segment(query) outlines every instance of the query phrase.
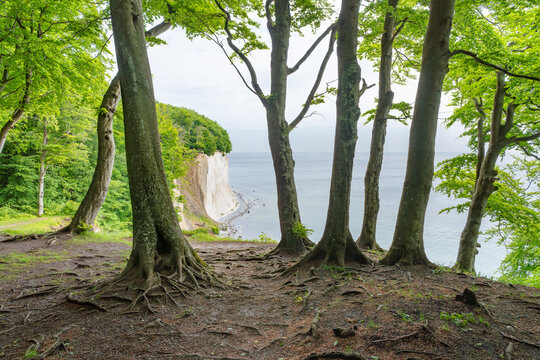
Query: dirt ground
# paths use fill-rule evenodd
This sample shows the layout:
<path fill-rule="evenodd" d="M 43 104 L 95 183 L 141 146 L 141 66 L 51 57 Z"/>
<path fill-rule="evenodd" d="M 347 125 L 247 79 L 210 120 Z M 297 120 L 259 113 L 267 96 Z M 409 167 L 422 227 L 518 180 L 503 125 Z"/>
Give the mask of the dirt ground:
<path fill-rule="evenodd" d="M 150 309 L 142 301 L 133 308 L 126 294 L 85 303 L 80 291 L 111 278 L 120 272 L 129 253 L 129 245 L 115 242 L 86 243 L 62 241 L 49 245 L 42 239 L 19 242 L 0 242 L 0 359 L 220 359 L 284 359 L 385 359 L 540 359 L 540 289 L 508 285 L 442 269 L 387 266 L 358 267 L 343 269 L 327 267 L 285 277 L 279 274 L 295 261 L 282 258 L 262 259 L 261 255 L 269 251 L 274 245 L 234 242 L 192 243 L 201 256 L 230 286 L 225 289 L 203 289 L 184 298 L 159 294 L 149 297 Z M 455 300 L 466 288 L 470 289 L 480 302 L 479 307 Z"/>

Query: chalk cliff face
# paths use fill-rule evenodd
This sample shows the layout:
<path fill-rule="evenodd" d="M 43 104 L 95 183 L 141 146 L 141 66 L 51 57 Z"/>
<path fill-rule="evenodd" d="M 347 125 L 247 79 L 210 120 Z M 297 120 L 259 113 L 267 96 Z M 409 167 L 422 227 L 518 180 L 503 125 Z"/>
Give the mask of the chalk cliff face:
<path fill-rule="evenodd" d="M 185 204 L 176 204 L 182 210 L 186 205 L 189 211 L 183 211 L 181 227 L 187 230 L 200 226 L 188 213 L 198 216 L 206 216 L 213 220 L 217 221 L 221 218 L 235 211 L 238 206 L 238 202 L 230 187 L 228 179 L 228 156 L 216 151 L 215 155 L 209 156 L 202 154 L 198 155 L 193 165 L 190 169 L 185 179 L 177 181 L 180 193 L 184 199 Z"/>

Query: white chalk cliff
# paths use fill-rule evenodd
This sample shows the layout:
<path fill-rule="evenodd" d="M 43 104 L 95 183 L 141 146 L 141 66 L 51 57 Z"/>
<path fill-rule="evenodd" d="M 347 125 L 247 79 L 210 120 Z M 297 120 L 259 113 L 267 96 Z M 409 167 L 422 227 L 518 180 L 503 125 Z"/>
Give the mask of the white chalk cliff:
<path fill-rule="evenodd" d="M 181 225 L 182 229 L 192 229 L 201 225 L 189 217 L 183 209 L 187 206 L 190 213 L 196 216 L 206 216 L 213 220 L 217 221 L 221 218 L 235 211 L 239 204 L 235 196 L 230 187 L 228 178 L 228 156 L 217 151 L 214 155 L 210 156 L 203 154 L 198 155 L 193 165 L 190 169 L 185 179 L 178 180 L 179 191 L 185 201 L 176 204 L 183 213 Z"/>

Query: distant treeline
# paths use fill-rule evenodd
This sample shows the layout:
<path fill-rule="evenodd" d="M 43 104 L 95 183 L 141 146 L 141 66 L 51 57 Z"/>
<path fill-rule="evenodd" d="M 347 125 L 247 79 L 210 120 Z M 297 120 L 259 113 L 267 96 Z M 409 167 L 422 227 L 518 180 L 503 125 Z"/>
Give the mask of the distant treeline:
<path fill-rule="evenodd" d="M 46 215 L 61 215 L 72 216 L 87 191 L 96 164 L 98 144 L 95 128 L 96 116 L 89 111 L 85 113 L 80 111 L 75 113 L 67 109 L 59 115 L 45 117 L 29 116 L 14 129 L 0 157 L 0 218 L 17 217 L 23 213 L 36 216 L 38 204 L 38 192 L 40 168 L 42 162 L 45 169 L 44 188 L 44 206 Z M 157 108 L 164 165 L 170 188 L 174 186 L 174 180 L 183 177 L 198 152 L 210 155 L 217 151 L 227 153 L 231 151 L 231 144 L 227 131 L 210 119 L 189 109 L 158 103 Z M 117 110 L 114 126 L 114 135 L 116 146 L 114 169 L 108 195 L 98 218 L 98 226 L 108 230 L 130 229 L 131 223 L 131 209 L 127 176 L 122 109 Z"/>

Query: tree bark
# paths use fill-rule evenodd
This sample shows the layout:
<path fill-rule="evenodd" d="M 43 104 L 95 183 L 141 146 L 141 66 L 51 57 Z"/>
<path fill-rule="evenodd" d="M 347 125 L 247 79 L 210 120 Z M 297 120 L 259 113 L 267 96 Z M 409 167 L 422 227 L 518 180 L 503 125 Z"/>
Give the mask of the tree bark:
<path fill-rule="evenodd" d="M 124 112 L 125 138 L 128 175 L 133 216 L 133 247 L 128 263 L 120 277 L 126 279 L 133 285 L 147 289 L 159 282 L 159 272 L 176 276 L 180 282 L 189 281 L 198 287 L 198 280 L 212 281 L 206 265 L 191 247 L 182 233 L 178 222 L 166 181 L 161 152 L 152 80 L 145 42 L 142 8 L 140 0 L 110 0 L 112 21 Z"/>
<path fill-rule="evenodd" d="M 38 181 L 38 217 L 42 216 L 44 212 L 44 181 L 47 168 L 45 164 L 47 152 L 48 135 L 47 122 L 45 117 L 43 125 L 43 137 L 41 150 L 40 161 L 40 167 Z"/>
<path fill-rule="evenodd" d="M 87 192 L 70 223 L 65 229 L 71 233 L 78 233 L 93 228 L 95 220 L 106 198 L 112 175 L 114 163 L 115 149 L 115 145 L 113 133 L 113 125 L 114 117 L 120 98 L 120 81 L 117 74 L 112 80 L 104 96 L 100 106 L 97 124 L 98 148 L 98 153 L 96 166 L 91 183 Z"/>
<path fill-rule="evenodd" d="M 394 235 L 392 244 L 382 263 L 387 264 L 428 265 L 430 263 L 425 254 L 423 236 L 424 219 L 432 183 L 434 164 L 434 156 L 437 121 L 444 78 L 447 72 L 449 56 L 449 39 L 454 11 L 454 0 L 432 0 L 430 6 L 430 15 L 424 44 L 421 69 L 410 133 L 407 167 Z"/>
<path fill-rule="evenodd" d="M 33 79 L 33 74 L 31 70 L 27 67 L 25 78 L 25 90 L 23 96 L 19 105 L 17 109 L 13 113 L 10 120 L 6 122 L 0 130 L 0 153 L 2 153 L 9 131 L 18 123 L 25 113 L 27 107 L 30 101 L 30 97 L 31 87 Z"/>
<path fill-rule="evenodd" d="M 466 223 L 460 237 L 460 243 L 455 268 L 471 272 L 474 272 L 475 257 L 478 252 L 477 248 L 480 247 L 478 240 L 482 220 L 490 195 L 498 188 L 493 184 L 496 180 L 497 171 L 495 169 L 496 163 L 501 152 L 510 142 L 506 136 L 513 126 L 513 120 L 515 105 L 513 104 L 508 105 L 505 125 L 502 124 L 502 118 L 504 110 L 505 86 L 504 73 L 499 71 L 497 75 L 497 87 L 494 99 L 490 128 L 490 140 L 487 151 L 483 157 L 478 159 L 478 165 L 479 169 L 476 180 L 475 189 L 468 212 Z"/>
<path fill-rule="evenodd" d="M 325 228 L 322 238 L 315 248 L 302 259 L 299 264 L 320 260 L 327 264 L 341 266 L 345 265 L 346 260 L 359 262 L 364 264 L 369 262 L 357 246 L 352 237 L 349 230 L 349 211 L 353 164 L 357 139 L 357 124 L 360 113 L 359 107 L 361 70 L 357 60 L 357 48 L 358 20 L 360 0 L 343 0 L 338 23 L 337 53 L 338 57 L 338 89 L 336 111 L 336 126 L 333 163 L 328 211 Z"/>
<path fill-rule="evenodd" d="M 373 124 L 370 154 L 364 179 L 365 188 L 364 211 L 363 223 L 361 233 L 357 241 L 358 246 L 361 248 L 375 250 L 380 248 L 376 241 L 376 227 L 378 214 L 380 205 L 379 194 L 379 182 L 383 159 L 387 122 L 389 112 L 392 106 L 394 94 L 391 89 L 392 55 L 394 23 L 394 12 L 388 11 L 385 16 L 384 28 L 381 43 L 381 60 L 379 74 L 379 99 Z M 395 11 L 397 6 L 398 0 L 388 0 L 388 4 Z"/>
<path fill-rule="evenodd" d="M 294 161 L 289 140 L 289 127 L 285 117 L 285 110 L 287 93 L 288 59 L 291 19 L 289 0 L 275 0 L 275 23 L 270 30 L 272 46 L 271 57 L 271 94 L 264 103 L 267 115 L 268 135 L 276 181 L 281 238 L 278 245 L 272 254 L 283 253 L 290 254 L 303 253 L 311 243 L 305 236 L 299 235 L 295 228 L 301 221 L 294 175 Z"/>

